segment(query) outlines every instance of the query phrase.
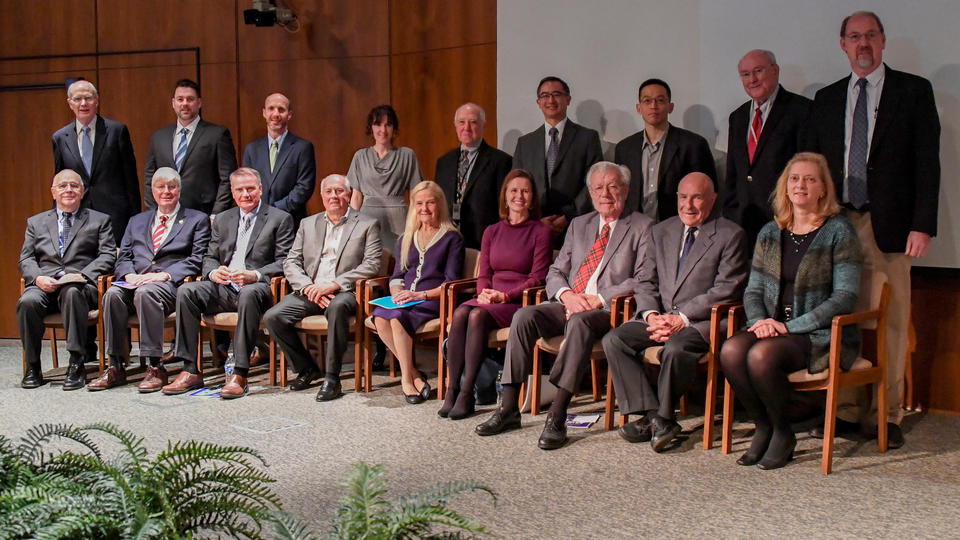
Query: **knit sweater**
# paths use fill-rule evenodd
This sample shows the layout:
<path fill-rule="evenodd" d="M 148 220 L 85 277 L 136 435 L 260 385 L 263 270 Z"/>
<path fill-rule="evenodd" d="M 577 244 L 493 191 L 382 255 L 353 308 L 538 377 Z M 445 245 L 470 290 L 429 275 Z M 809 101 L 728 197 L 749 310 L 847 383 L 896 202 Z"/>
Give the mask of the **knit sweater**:
<path fill-rule="evenodd" d="M 809 373 L 821 372 L 829 366 L 829 359 L 831 323 L 834 316 L 853 312 L 859 293 L 862 256 L 859 239 L 851 223 L 840 214 L 825 220 L 802 259 L 797 271 L 793 305 L 793 318 L 784 324 L 790 334 L 808 334 L 812 347 L 808 368 Z M 781 285 L 781 231 L 776 222 L 772 220 L 762 228 L 758 236 L 750 276 L 744 295 L 744 306 L 749 326 L 762 319 L 775 317 Z M 847 370 L 852 366 L 859 352 L 860 332 L 855 324 L 842 328 L 841 368 Z"/>

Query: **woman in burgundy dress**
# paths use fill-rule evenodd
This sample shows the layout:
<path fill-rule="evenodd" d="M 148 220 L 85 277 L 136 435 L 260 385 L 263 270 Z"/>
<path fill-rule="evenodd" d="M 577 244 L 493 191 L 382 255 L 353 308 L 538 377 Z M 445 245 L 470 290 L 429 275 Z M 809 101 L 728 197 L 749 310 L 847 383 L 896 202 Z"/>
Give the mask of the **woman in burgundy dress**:
<path fill-rule="evenodd" d="M 474 383 L 484 357 L 488 336 L 491 331 L 509 326 L 513 315 L 520 307 L 521 294 L 524 289 L 542 284 L 552 259 L 550 228 L 539 221 L 540 213 L 537 191 L 531 174 L 523 169 L 515 169 L 507 175 L 500 193 L 500 215 L 503 220 L 486 229 L 482 238 L 478 272 L 477 297 L 466 302 L 455 310 L 447 346 L 447 360 L 449 364 L 449 389 L 438 415 L 456 420 L 472 415 L 475 406 Z"/>
<path fill-rule="evenodd" d="M 440 285 L 444 282 L 460 279 L 464 257 L 464 241 L 450 219 L 442 189 L 434 181 L 421 181 L 410 192 L 411 204 L 407 215 L 405 231 L 398 241 L 396 265 L 389 284 L 393 303 L 400 304 L 415 301 L 423 301 L 413 306 L 399 309 L 374 308 L 373 315 L 378 334 L 400 363 L 402 389 L 408 403 L 417 404 L 427 400 L 431 389 L 425 378 L 413 364 L 413 336 L 420 325 L 439 316 Z"/>

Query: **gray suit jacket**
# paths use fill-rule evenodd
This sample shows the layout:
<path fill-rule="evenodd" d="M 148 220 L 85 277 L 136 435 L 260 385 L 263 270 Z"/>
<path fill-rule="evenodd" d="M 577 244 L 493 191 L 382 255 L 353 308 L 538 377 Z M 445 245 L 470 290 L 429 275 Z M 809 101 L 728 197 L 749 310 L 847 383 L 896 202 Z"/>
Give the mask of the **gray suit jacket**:
<path fill-rule="evenodd" d="M 380 272 L 381 252 L 380 229 L 379 222 L 351 209 L 344 218 L 346 221 L 336 256 L 335 281 L 343 291 L 352 291 L 357 280 L 375 276 Z M 299 292 L 312 283 L 320 262 L 320 256 L 324 247 L 327 224 L 324 213 L 319 213 L 302 220 L 291 248 L 283 264 L 284 274 L 294 292 Z"/>
<path fill-rule="evenodd" d="M 20 255 L 19 268 L 26 284 L 31 286 L 38 276 L 54 277 L 59 271 L 83 274 L 90 284 L 95 284 L 98 276 L 109 273 L 113 270 L 116 257 L 116 247 L 109 215 L 81 207 L 75 214 L 63 256 L 59 252 L 59 238 L 58 219 L 56 209 L 51 209 L 28 218 L 24 242 Z"/>
<path fill-rule="evenodd" d="M 262 203 L 248 242 L 245 258 L 245 268 L 261 273 L 261 281 L 269 282 L 271 277 L 280 275 L 283 271 L 283 264 L 294 238 L 294 227 L 292 218 L 288 213 Z M 211 237 L 203 264 L 202 272 L 205 277 L 220 266 L 229 264 L 235 251 L 240 218 L 240 211 L 238 207 L 233 207 L 217 215 L 213 223 Z"/>
<path fill-rule="evenodd" d="M 708 342 L 712 306 L 717 303 L 741 301 L 749 270 L 745 233 L 740 226 L 724 218 L 708 219 L 702 226 L 679 274 L 677 270 L 684 229 L 684 225 L 677 215 L 655 225 L 651 230 L 649 246 L 642 264 L 636 295 L 638 319 L 644 311 L 653 310 L 662 313 L 683 314 Z"/>
<path fill-rule="evenodd" d="M 605 302 L 605 307 L 609 309 L 612 299 L 616 296 L 633 292 L 636 288 L 644 253 L 647 248 L 650 228 L 653 223 L 652 219 L 638 212 L 633 212 L 620 217 L 610 236 L 603 258 L 598 268 L 599 273 L 597 285 L 599 294 Z M 569 225 L 562 248 L 554 263 L 548 271 L 546 279 L 546 291 L 549 298 L 555 299 L 561 288 L 572 288 L 575 277 L 596 239 L 600 228 L 600 214 L 594 211 L 574 219 Z"/>

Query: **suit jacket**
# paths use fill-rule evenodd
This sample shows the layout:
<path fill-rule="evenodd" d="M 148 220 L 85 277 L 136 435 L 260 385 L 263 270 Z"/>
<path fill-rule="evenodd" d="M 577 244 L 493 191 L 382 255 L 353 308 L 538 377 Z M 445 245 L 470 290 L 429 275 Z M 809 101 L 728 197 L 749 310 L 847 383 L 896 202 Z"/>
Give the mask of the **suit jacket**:
<path fill-rule="evenodd" d="M 924 232 L 932 236 L 936 234 L 940 177 L 940 124 L 930 81 L 921 77 L 885 67 L 885 79 L 876 115 L 876 121 L 867 162 L 867 188 L 874 235 L 879 248 L 886 253 L 904 253 L 909 231 Z M 821 153 L 826 156 L 840 201 L 845 177 L 845 116 L 849 76 L 818 91 L 812 108 L 805 145 L 808 150 Z"/>
<path fill-rule="evenodd" d="M 74 121 L 55 132 L 52 138 L 55 172 L 70 168 L 80 175 L 84 185 L 84 195 L 81 206 L 110 215 L 115 242 L 119 243 L 124 233 L 129 218 L 141 210 L 140 186 L 136 161 L 128 129 L 124 124 L 98 116 L 93 127 L 95 132 L 91 174 L 87 173 L 80 155 Z"/>
<path fill-rule="evenodd" d="M 599 273 L 597 283 L 598 293 L 603 299 L 608 310 L 614 297 L 634 292 L 639 275 L 644 253 L 648 245 L 649 229 L 653 223 L 652 219 L 638 212 L 634 212 L 621 216 L 610 235 L 604 254 L 598 269 Z M 563 245 L 555 261 L 548 271 L 546 279 L 546 291 L 549 298 L 556 298 L 558 292 L 564 288 L 572 288 L 575 277 L 596 239 L 600 228 L 600 214 L 596 211 L 575 218 L 568 227 Z"/>
<path fill-rule="evenodd" d="M 679 257 L 683 239 L 684 225 L 678 215 L 652 226 L 649 243 L 642 265 L 641 274 L 635 296 L 638 318 L 646 311 L 653 310 L 658 313 L 684 314 L 705 340 L 709 342 L 710 318 L 713 304 L 740 301 L 747 280 L 749 267 L 745 232 L 740 226 L 724 218 L 709 219 L 701 225 L 691 250 L 678 274 Z"/>
<path fill-rule="evenodd" d="M 717 188 L 717 177 L 715 163 L 707 141 L 701 135 L 670 124 L 663 146 L 658 176 L 658 222 L 677 214 L 677 192 L 680 181 L 684 176 L 692 172 L 701 172 L 709 176 Z M 631 172 L 630 189 L 626 203 L 627 210 L 642 212 L 644 172 L 642 162 L 642 153 L 644 134 L 642 130 L 618 142 L 615 148 L 615 163 L 627 166 Z"/>
<path fill-rule="evenodd" d="M 59 252 L 59 240 L 58 217 L 55 208 L 27 218 L 24 243 L 20 254 L 19 269 L 27 285 L 32 285 L 38 276 L 54 277 L 59 271 L 82 274 L 91 284 L 95 284 L 98 277 L 113 270 L 116 254 L 116 246 L 109 216 L 100 212 L 81 207 L 75 214 L 63 256 Z"/>
<path fill-rule="evenodd" d="M 380 226 L 378 221 L 366 216 L 361 216 L 358 211 L 351 209 L 342 219 L 346 220 L 336 255 L 335 274 L 335 281 L 343 291 L 352 291 L 357 280 L 376 276 L 380 272 L 381 256 Z M 292 246 L 283 264 L 284 274 L 294 291 L 298 292 L 314 282 L 324 246 L 328 223 L 324 218 L 325 212 L 308 217 L 301 222 Z"/>
<path fill-rule="evenodd" d="M 288 213 L 262 203 L 248 242 L 245 257 L 245 269 L 260 272 L 262 281 L 269 282 L 271 277 L 281 275 L 283 271 L 283 263 L 289 251 L 295 235 L 292 218 Z M 233 207 L 217 215 L 213 223 L 211 237 L 202 267 L 202 275 L 207 276 L 221 265 L 229 265 L 235 250 L 240 219 L 240 208 Z"/>
<path fill-rule="evenodd" d="M 537 130 L 519 137 L 513 160 L 513 168 L 523 168 L 533 174 L 540 197 L 540 207 L 544 216 L 563 214 L 569 221 L 578 216 L 590 212 L 592 208 L 586 184 L 586 173 L 593 164 L 603 159 L 599 136 L 596 131 L 579 125 L 568 119 L 558 149 L 558 155 L 550 183 L 550 189 L 547 190 L 546 168 L 545 129 L 542 124 Z"/>
<path fill-rule="evenodd" d="M 181 178 L 181 205 L 207 213 L 219 213 L 234 205 L 230 189 L 229 175 L 238 168 L 234 147 L 229 131 L 226 127 L 210 123 L 201 119 L 188 145 L 179 174 Z M 152 176 L 157 169 L 164 166 L 176 169 L 173 152 L 174 134 L 180 123 L 175 123 L 156 131 L 151 137 L 146 165 L 144 171 L 144 200 L 146 207 L 151 209 L 157 207 L 152 195 L 151 186 Z"/>
<path fill-rule="evenodd" d="M 179 285 L 186 277 L 198 275 L 210 238 L 210 221 L 207 215 L 199 211 L 181 206 L 173 221 L 168 223 L 169 233 L 157 250 L 154 251 L 152 236 L 156 210 L 149 210 L 138 214 L 131 218 L 122 242 L 116 266 L 115 274 L 118 280 L 131 273 L 168 272 L 172 282 Z"/>
<path fill-rule="evenodd" d="M 246 145 L 243 156 L 243 166 L 255 169 L 260 173 L 262 181 L 262 200 L 268 204 L 291 214 L 296 224 L 306 216 L 306 204 L 314 192 L 316 180 L 316 172 L 314 146 L 311 142 L 296 136 L 288 131 L 278 152 L 273 172 L 270 171 L 269 158 L 269 138 L 265 136 Z"/>
<path fill-rule="evenodd" d="M 780 86 L 761 131 L 753 162 L 748 161 L 747 138 L 749 126 L 753 118 L 753 101 L 748 101 L 730 114 L 728 132 L 728 153 L 723 191 L 723 216 L 744 227 L 747 232 L 749 240 L 754 241 L 760 229 L 774 217 L 770 197 L 786 164 L 801 148 L 804 130 L 812 101 L 802 96 L 788 91 Z"/>
<path fill-rule="evenodd" d="M 511 169 L 513 159 L 509 154 L 492 147 L 482 140 L 468 178 L 461 204 L 460 223 L 460 231 L 468 248 L 480 249 L 484 228 L 500 221 L 499 208 L 500 192 L 504 179 Z M 442 187 L 451 213 L 456 198 L 460 149 L 458 147 L 438 158 L 436 165 L 435 181 Z"/>

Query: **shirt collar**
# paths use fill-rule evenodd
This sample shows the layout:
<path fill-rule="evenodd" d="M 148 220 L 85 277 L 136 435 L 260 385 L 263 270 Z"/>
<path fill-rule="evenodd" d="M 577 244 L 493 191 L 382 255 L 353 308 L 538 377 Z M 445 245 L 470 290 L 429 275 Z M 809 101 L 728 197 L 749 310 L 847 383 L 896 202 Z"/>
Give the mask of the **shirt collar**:
<path fill-rule="evenodd" d="M 779 90 L 779 83 L 778 85 L 770 96 L 761 104 L 760 104 L 753 100 L 753 106 L 754 112 L 757 107 L 761 109 L 762 118 L 766 118 L 778 94 Z"/>
<path fill-rule="evenodd" d="M 352 207 L 348 207 L 347 212 L 341 218 L 338 223 L 334 224 L 330 219 L 326 212 L 323 213 L 323 217 L 327 223 L 334 227 L 340 226 L 340 225 L 344 224 L 347 219 L 351 216 L 352 211 Z"/>
<path fill-rule="evenodd" d="M 599 220 L 598 231 L 598 235 L 602 231 L 604 224 L 608 225 L 611 234 L 616 225 L 619 221 L 619 218 L 609 222 L 605 222 L 601 215 Z"/>
<path fill-rule="evenodd" d="M 650 146 L 654 147 L 656 149 L 660 147 L 664 142 L 670 128 L 670 124 L 668 123 L 661 136 L 657 143 L 651 143 L 648 138 L 646 130 L 642 130 L 643 136 L 643 147 Z"/>
<path fill-rule="evenodd" d="M 251 212 L 249 214 L 256 218 L 258 215 L 263 203 L 261 198 L 261 200 L 256 208 Z M 239 209 L 240 217 L 241 221 L 247 214 L 242 211 L 244 210 L 237 208 Z"/>
<path fill-rule="evenodd" d="M 167 216 L 168 221 L 172 221 L 178 214 L 180 210 L 181 206 L 179 201 L 171 213 L 165 214 L 161 213 L 158 206 L 157 213 L 155 219 L 159 219 L 161 215 L 162 216 Z"/>
<path fill-rule="evenodd" d="M 552 127 L 556 128 L 558 132 L 558 139 L 562 138 L 563 133 L 568 119 L 565 118 L 559 122 L 554 126 L 552 126 L 548 123 L 544 121 L 545 131 L 547 136 L 549 139 L 549 132 Z"/>
<path fill-rule="evenodd" d="M 462 144 L 460 146 L 460 150 L 468 152 L 471 156 L 477 152 L 482 143 L 482 139 L 477 142 L 475 146 L 469 147 Z"/>
<path fill-rule="evenodd" d="M 268 147 L 272 145 L 275 140 L 278 144 L 278 148 L 282 146 L 286 136 L 289 132 L 288 128 L 279 136 L 275 139 L 267 135 L 269 142 Z"/>
<path fill-rule="evenodd" d="M 63 210 L 58 207 L 57 206 L 56 210 L 58 222 L 62 221 L 63 214 Z M 80 209 L 78 207 L 78 209 L 72 212 L 72 218 L 75 219 Z"/>
<path fill-rule="evenodd" d="M 176 124 L 176 132 L 178 133 L 185 127 L 190 133 L 194 133 L 200 120 L 200 115 L 198 115 L 189 125 L 183 126 L 178 120 Z"/>
<path fill-rule="evenodd" d="M 95 127 L 99 117 L 98 115 L 95 115 L 88 125 L 91 128 L 91 132 L 94 132 L 96 128 Z M 78 135 L 82 133 L 81 129 L 85 126 L 79 120 L 75 120 L 75 129 Z"/>
<path fill-rule="evenodd" d="M 882 62 L 876 69 L 865 77 L 866 78 L 868 87 L 875 88 L 882 82 L 885 76 L 885 66 Z M 856 86 L 860 77 L 855 73 L 851 72 L 850 81 L 848 87 L 851 91 Z"/>

